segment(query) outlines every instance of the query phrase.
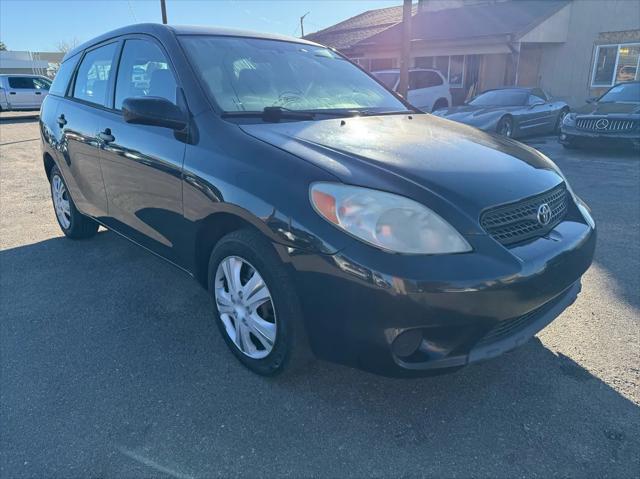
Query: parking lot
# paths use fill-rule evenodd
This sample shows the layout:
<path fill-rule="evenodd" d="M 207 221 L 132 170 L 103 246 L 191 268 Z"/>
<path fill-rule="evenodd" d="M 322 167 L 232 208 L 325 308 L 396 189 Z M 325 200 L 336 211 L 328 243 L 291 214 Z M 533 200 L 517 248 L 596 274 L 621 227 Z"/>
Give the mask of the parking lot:
<path fill-rule="evenodd" d="M 15 116 L 0 120 L 0 431 L 1 477 L 312 477 L 416 477 L 639 477 L 640 466 L 640 158 L 629 152 L 563 150 L 551 136 L 528 141 L 559 163 L 577 193 L 592 206 L 599 229 L 597 259 L 584 278 L 583 291 L 576 303 L 527 345 L 504 356 L 445 376 L 410 380 L 390 379 L 319 361 L 304 375 L 285 380 L 260 378 L 247 371 L 232 357 L 214 325 L 208 295 L 190 277 L 109 231 L 103 231 L 93 240 L 76 242 L 64 239 L 55 219 L 40 156 L 37 120 Z"/>

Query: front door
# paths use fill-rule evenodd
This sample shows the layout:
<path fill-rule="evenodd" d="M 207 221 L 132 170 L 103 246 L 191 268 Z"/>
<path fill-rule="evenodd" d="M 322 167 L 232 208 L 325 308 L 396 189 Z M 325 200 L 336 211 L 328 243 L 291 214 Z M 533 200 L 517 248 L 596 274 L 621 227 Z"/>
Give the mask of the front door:
<path fill-rule="evenodd" d="M 182 169 L 186 145 L 174 131 L 167 128 L 125 123 L 121 111 L 123 100 L 130 97 L 148 96 L 163 97 L 176 104 L 177 84 L 169 62 L 161 47 L 151 39 L 136 37 L 125 40 L 120 61 L 111 108 L 107 111 L 102 112 L 99 124 L 99 136 L 101 140 L 101 162 L 109 204 L 109 214 L 105 224 L 120 232 L 129 238 L 179 265 L 183 263 L 177 255 L 177 244 L 183 231 L 182 190 Z"/>
<path fill-rule="evenodd" d="M 74 201 L 81 212 L 99 218 L 107 213 L 107 201 L 100 161 L 99 142 L 97 136 L 99 124 L 100 112 L 105 108 L 109 83 L 112 79 L 114 59 L 118 48 L 117 41 L 89 50 L 83 57 L 77 71 L 74 84 L 69 98 L 65 98 L 58 107 L 56 120 L 62 131 L 62 150 L 64 160 L 63 169 L 68 169 L 69 175 L 64 175 Z"/>

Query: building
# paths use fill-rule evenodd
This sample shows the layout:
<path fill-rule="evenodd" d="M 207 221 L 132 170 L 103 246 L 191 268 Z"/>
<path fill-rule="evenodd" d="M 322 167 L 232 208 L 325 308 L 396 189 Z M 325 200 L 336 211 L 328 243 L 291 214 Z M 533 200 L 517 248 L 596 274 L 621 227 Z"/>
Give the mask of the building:
<path fill-rule="evenodd" d="M 411 66 L 439 69 L 450 82 L 455 103 L 459 103 L 475 93 L 500 86 L 513 85 L 540 87 L 575 106 L 600 93 L 615 83 L 640 78 L 640 3 L 636 0 L 423 0 L 413 7 L 411 31 Z M 402 27 L 402 6 L 365 12 L 331 27 L 308 35 L 307 39 L 335 48 L 370 71 L 398 67 L 401 49 Z"/>
<path fill-rule="evenodd" d="M 53 78 L 64 55 L 64 52 L 42 52 L 20 51 L 0 51 L 0 74 L 32 74 L 46 76 Z"/>

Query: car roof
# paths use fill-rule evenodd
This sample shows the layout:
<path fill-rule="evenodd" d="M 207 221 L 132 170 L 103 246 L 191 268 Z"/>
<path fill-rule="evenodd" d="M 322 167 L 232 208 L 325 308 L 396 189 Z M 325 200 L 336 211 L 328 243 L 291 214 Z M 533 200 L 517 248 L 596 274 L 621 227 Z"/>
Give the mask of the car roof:
<path fill-rule="evenodd" d="M 127 26 L 107 32 L 84 43 L 69 51 L 65 56 L 63 61 L 101 42 L 124 35 L 131 34 L 148 34 L 154 36 L 160 36 L 168 34 L 177 35 L 212 35 L 263 39 L 285 41 L 317 46 L 322 45 L 303 39 L 282 35 L 235 29 L 223 28 L 206 26 L 186 25 L 166 25 L 154 23 L 142 23 Z"/>
<path fill-rule="evenodd" d="M 542 90 L 541 88 L 533 87 L 499 87 L 497 88 L 489 89 L 482 92 L 483 93 L 489 92 L 492 91 L 507 91 L 505 90 L 518 91 L 523 92 L 530 93 L 534 90 Z"/>
<path fill-rule="evenodd" d="M 397 69 L 392 69 L 378 70 L 371 72 L 374 73 L 399 73 L 400 69 L 395 68 Z M 433 72 L 440 73 L 439 71 L 435 69 L 423 68 L 409 68 L 410 73 L 411 72 L 420 71 L 429 71 Z"/>

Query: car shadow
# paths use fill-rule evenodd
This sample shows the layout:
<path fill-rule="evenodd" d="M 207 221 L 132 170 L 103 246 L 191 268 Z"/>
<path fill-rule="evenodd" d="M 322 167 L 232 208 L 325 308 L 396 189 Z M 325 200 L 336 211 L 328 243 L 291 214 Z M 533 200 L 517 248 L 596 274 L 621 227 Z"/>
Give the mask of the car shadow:
<path fill-rule="evenodd" d="M 549 350 L 537 339 L 502 357 L 466 368 L 452 375 L 407 380 L 386 378 L 319 361 L 311 364 L 306 374 L 266 379 L 251 374 L 230 355 L 213 321 L 209 296 L 192 278 L 110 232 L 101 232 L 90 241 L 72 241 L 59 237 L 0 252 L 0 341 L 2 360 L 0 380 L 3 469 L 10 477 L 56 475 L 209 477 L 214 476 L 374 476 L 505 477 L 523 476 L 632 477 L 639 469 L 640 408 L 572 359 Z"/>

